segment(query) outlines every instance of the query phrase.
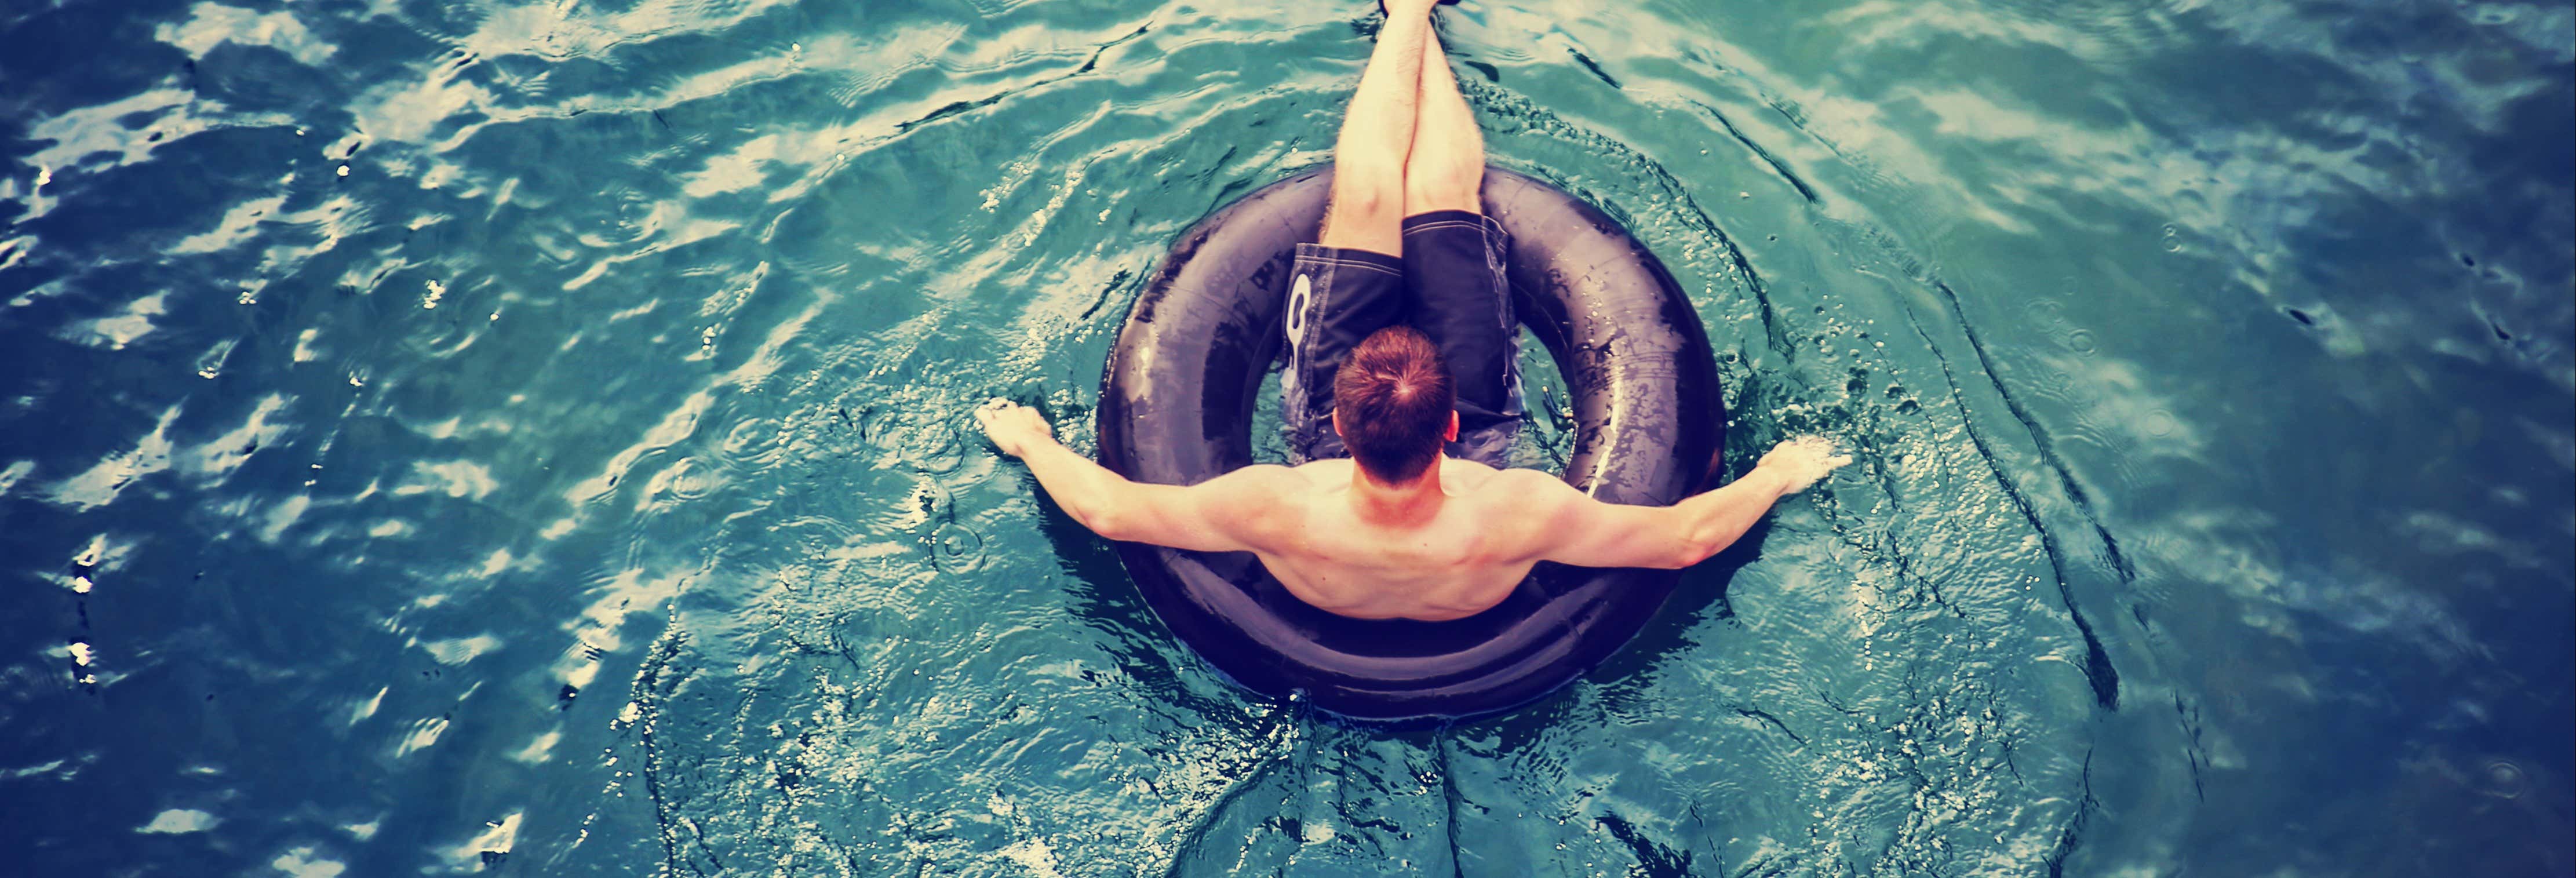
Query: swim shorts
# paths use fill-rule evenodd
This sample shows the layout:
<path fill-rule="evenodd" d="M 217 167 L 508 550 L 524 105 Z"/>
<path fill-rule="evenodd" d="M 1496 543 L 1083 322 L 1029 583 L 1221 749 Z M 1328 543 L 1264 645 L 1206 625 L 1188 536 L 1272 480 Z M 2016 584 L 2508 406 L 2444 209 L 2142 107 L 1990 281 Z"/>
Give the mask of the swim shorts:
<path fill-rule="evenodd" d="M 1450 456 L 1507 467 L 1523 412 L 1518 367 L 1519 332 L 1503 267 L 1509 238 L 1495 220 L 1471 211 L 1434 211 L 1406 218 L 1401 226 L 1403 258 L 1367 251 L 1300 242 L 1295 249 L 1286 322 L 1289 351 L 1282 406 L 1292 464 L 1349 456 L 1331 423 L 1333 378 L 1352 349 L 1376 330 L 1400 323 L 1412 325 L 1438 346 L 1452 374 L 1460 420 L 1459 440 L 1447 446 Z"/>

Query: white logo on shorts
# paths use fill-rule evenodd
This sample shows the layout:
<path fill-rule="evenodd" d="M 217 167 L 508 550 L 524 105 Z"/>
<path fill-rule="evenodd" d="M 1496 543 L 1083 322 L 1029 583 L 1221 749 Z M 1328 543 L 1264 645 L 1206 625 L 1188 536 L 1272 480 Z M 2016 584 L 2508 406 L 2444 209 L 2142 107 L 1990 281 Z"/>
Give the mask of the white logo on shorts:
<path fill-rule="evenodd" d="M 1287 316 L 1286 329 L 1292 353 L 1300 348 L 1311 294 L 1310 275 L 1301 274 L 1296 278 L 1288 304 L 1289 311 Z"/>

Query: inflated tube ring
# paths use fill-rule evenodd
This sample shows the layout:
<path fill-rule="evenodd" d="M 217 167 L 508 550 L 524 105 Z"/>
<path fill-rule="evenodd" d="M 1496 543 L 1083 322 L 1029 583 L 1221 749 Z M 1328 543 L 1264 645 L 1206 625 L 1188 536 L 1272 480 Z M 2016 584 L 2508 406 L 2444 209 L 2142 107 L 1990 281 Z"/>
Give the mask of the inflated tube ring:
<path fill-rule="evenodd" d="M 1194 552 L 1122 542 L 1116 548 L 1149 605 L 1178 637 L 1237 683 L 1275 699 L 1302 693 L 1317 708 L 1365 720 L 1456 718 L 1510 709 L 1542 696 L 1601 663 L 1642 628 L 1678 583 L 1677 571 L 1579 568 L 1542 562 L 1505 602 L 1472 617 L 1442 622 L 1351 619 L 1319 610 L 1292 596 L 1252 554 Z M 1579 434 L 1565 477 L 1572 486 L 1608 503 L 1670 505 L 1704 487 L 1723 442 L 1724 411 L 1712 352 L 1697 314 L 1661 263 L 1610 217 L 1582 200 L 1522 174 L 1489 167 L 1481 191 L 1486 211 L 1511 234 L 1507 273 L 1519 317 L 1549 349 L 1568 385 Z M 1282 308 L 1295 243 L 1316 240 L 1330 185 L 1329 167 L 1277 181 L 1213 213 L 1181 236 L 1135 305 L 1108 360 L 1097 422 L 1102 464 L 1132 480 L 1193 485 L 1250 464 L 1253 407 L 1278 404 L 1259 390 L 1283 342 Z"/>

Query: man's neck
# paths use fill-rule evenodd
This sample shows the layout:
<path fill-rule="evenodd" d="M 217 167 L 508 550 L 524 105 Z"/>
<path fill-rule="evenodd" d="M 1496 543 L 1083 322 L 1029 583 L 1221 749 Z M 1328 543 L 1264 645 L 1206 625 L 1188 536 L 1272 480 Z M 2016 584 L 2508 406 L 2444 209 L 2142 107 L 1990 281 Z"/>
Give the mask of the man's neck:
<path fill-rule="evenodd" d="M 1417 525 L 1430 520 L 1437 515 L 1446 499 L 1441 480 L 1441 460 L 1436 460 L 1418 478 L 1400 485 L 1391 485 L 1375 480 L 1364 469 L 1354 466 L 1351 493 L 1355 511 L 1363 522 L 1376 525 L 1399 527 Z"/>

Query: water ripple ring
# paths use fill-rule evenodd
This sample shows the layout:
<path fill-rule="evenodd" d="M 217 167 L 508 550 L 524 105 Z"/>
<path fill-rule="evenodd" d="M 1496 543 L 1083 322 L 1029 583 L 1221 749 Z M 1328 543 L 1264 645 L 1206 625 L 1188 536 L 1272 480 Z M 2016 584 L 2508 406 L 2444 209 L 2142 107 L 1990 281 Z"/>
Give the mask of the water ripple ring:
<path fill-rule="evenodd" d="M 1443 622 L 1355 620 L 1321 611 L 1294 598 L 1251 553 L 1203 553 L 1121 542 L 1116 550 L 1150 606 L 1175 635 L 1235 682 L 1273 699 L 1301 693 L 1318 708 L 1365 721 L 1459 718 L 1517 708 L 1599 665 L 1645 625 L 1677 585 L 1677 571 L 1579 568 L 1542 562 L 1506 601 L 1473 617 Z M 1546 345 L 1566 379 L 1579 431 L 1565 477 L 1572 486 L 1608 503 L 1670 505 L 1705 487 L 1723 440 L 1724 412 L 1713 354 L 1697 313 L 1662 264 L 1615 220 L 1582 200 L 1526 175 L 1490 167 L 1482 191 L 1486 211 L 1511 234 L 1507 274 L 1521 321 Z M 1098 414 L 1099 456 L 1106 467 L 1136 481 L 1193 485 L 1251 464 L 1250 426 L 1262 383 L 1282 343 L 1281 314 L 1294 243 L 1315 240 L 1330 188 L 1328 168 L 1291 175 L 1218 210 L 1183 234 L 1134 306 L 1108 360 Z"/>

